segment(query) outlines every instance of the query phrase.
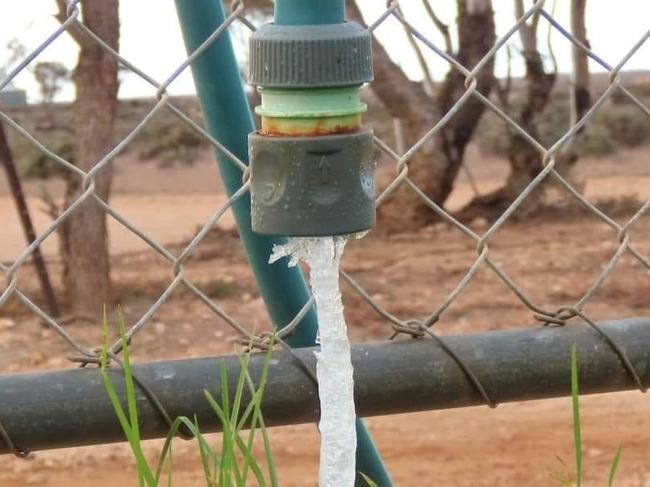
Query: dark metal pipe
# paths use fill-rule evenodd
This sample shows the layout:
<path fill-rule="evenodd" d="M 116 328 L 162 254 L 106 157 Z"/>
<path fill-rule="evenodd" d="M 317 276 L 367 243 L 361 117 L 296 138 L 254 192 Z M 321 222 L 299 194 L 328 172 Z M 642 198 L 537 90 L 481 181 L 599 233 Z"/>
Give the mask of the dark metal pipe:
<path fill-rule="evenodd" d="M 445 337 L 445 342 L 474 373 L 496 403 L 565 396 L 570 394 L 570 347 L 576 343 L 579 361 L 581 394 L 592 394 L 635 389 L 635 383 L 609 345 L 588 325 L 573 325 L 562 328 L 554 327 L 504 331 Z M 25 449 L 34 450 L 115 442 L 124 438 L 103 387 L 99 372 L 95 369 L 77 369 L 52 372 L 15 374 L 0 376 L 0 419 L 17 445 Z M 423 339 L 357 345 L 353 347 L 356 404 L 359 415 L 370 416 L 479 405 L 484 401 L 454 361 L 433 340 Z M 219 358 L 206 358 L 139 364 L 134 367 L 135 375 L 154 392 L 172 417 L 197 415 L 203 431 L 216 431 L 219 426 L 202 393 L 206 387 L 218 397 L 220 361 L 226 364 L 231 389 L 235 385 L 239 372 L 239 360 L 235 355 Z M 263 406 L 264 419 L 270 426 L 314 422 L 318 415 L 318 400 L 316 387 L 291 355 L 285 352 L 276 352 L 272 358 Z M 603 323 L 601 327 L 626 354 L 644 384 L 650 383 L 650 318 Z M 143 438 L 165 437 L 167 426 L 143 394 L 139 392 L 139 406 Z M 254 381 L 259 378 L 264 358 L 261 353 L 251 357 L 249 370 Z M 314 349 L 301 349 L 294 352 L 311 367 L 315 366 Z M 111 376 L 119 391 L 123 390 L 121 371 L 113 370 Z M 6 445 L 0 445 L 0 452 L 8 453 Z"/>

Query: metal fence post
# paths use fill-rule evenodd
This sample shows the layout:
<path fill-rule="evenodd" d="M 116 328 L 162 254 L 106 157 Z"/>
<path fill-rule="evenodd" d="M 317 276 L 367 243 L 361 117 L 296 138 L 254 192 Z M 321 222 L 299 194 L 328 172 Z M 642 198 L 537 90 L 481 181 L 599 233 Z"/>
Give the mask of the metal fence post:
<path fill-rule="evenodd" d="M 247 161 L 247 135 L 255 129 L 230 37 L 225 32 L 190 65 L 208 132 L 243 161 Z M 289 323 L 309 299 L 306 283 L 300 269 L 288 268 L 284 262 L 269 265 L 268 261 L 273 245 L 284 243 L 286 239 L 275 238 L 254 234 L 251 229 L 250 198 L 248 193 L 233 204 L 233 211 L 241 239 L 273 323 L 280 328 Z M 176 7 L 187 51 L 191 53 L 226 19 L 222 0 L 176 0 Z M 313 2 L 277 0 L 276 6 L 285 22 L 308 23 L 337 22 L 343 20 L 344 4 L 342 0 L 320 0 Z M 357 420 L 358 447 L 357 452 L 357 469 L 370 477 L 381 487 L 392 487 L 392 482 L 370 435 L 361 420 Z M 297 329 L 287 340 L 292 347 L 314 346 L 317 330 L 316 316 L 312 308 Z M 241 172 L 222 154 L 216 153 L 221 176 L 228 194 L 232 195 L 242 184 Z M 368 485 L 359 475 L 355 484 L 360 487 Z"/>
<path fill-rule="evenodd" d="M 248 156 L 247 135 L 255 129 L 230 37 L 225 33 L 215 40 L 213 44 L 192 63 L 191 68 L 207 131 L 236 156 L 246 163 Z M 278 327 L 288 324 L 302 308 L 309 298 L 308 288 L 300 270 L 296 268 L 288 268 L 284 262 L 270 265 L 268 261 L 273 245 L 286 243 L 286 239 L 267 237 L 254 234 L 251 229 L 250 210 L 250 196 L 246 194 L 233 203 L 232 207 L 239 234 L 261 293 L 273 323 Z M 215 0 L 176 0 L 176 7 L 187 51 L 191 54 L 225 19 L 223 2 Z M 229 197 L 242 186 L 242 172 L 226 157 L 217 151 L 216 156 L 222 180 Z M 292 337 L 296 345 L 302 343 L 311 345 L 315 341 L 317 322 L 313 309 L 305 318 Z"/>

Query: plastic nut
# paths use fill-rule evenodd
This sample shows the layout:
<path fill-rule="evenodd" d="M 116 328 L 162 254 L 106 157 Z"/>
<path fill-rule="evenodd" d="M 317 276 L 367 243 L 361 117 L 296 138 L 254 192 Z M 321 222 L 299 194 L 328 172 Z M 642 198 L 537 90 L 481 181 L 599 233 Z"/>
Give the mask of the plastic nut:
<path fill-rule="evenodd" d="M 309 137 L 268 137 L 257 134 L 249 134 L 249 146 L 252 176 L 252 230 L 260 234 L 291 236 L 318 236 L 348 234 L 365 231 L 375 224 L 373 133 L 371 129 L 356 133 Z"/>

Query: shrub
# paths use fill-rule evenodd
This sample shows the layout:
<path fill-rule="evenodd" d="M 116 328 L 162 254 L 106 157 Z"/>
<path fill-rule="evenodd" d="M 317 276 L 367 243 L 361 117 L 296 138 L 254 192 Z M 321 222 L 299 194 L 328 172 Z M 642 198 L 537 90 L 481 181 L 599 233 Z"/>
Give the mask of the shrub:
<path fill-rule="evenodd" d="M 21 144 L 15 151 L 18 169 L 21 176 L 26 179 L 47 179 L 53 177 L 65 177 L 71 173 L 60 164 L 42 152 L 32 145 Z M 47 147 L 53 152 L 69 162 L 73 163 L 73 158 L 74 146 L 69 136 L 63 135 L 45 143 Z"/>
<path fill-rule="evenodd" d="M 197 158 L 201 149 L 208 145 L 207 141 L 189 126 L 179 121 L 173 121 L 157 127 L 153 127 L 150 131 L 145 132 L 145 138 L 141 148 L 138 153 L 138 157 L 143 160 L 157 160 L 160 165 L 166 167 L 171 166 L 176 163 L 189 164 L 193 163 Z"/>
<path fill-rule="evenodd" d="M 583 136 L 577 139 L 574 146 L 579 154 L 597 156 L 611 154 L 620 149 L 639 146 L 650 141 L 650 120 L 637 106 L 607 103 L 598 110 L 587 124 Z M 568 98 L 560 96 L 550 102 L 540 117 L 538 126 L 540 142 L 548 148 L 565 134 L 570 125 L 570 110 Z M 479 126 L 477 138 L 480 149 L 486 153 L 504 157 L 507 156 L 511 129 L 494 114 L 488 113 L 483 118 Z M 510 110 L 511 114 L 516 113 L 518 109 L 516 105 Z"/>
<path fill-rule="evenodd" d="M 621 147 L 634 147 L 646 143 L 650 138 L 650 118 L 641 111 L 638 107 L 630 105 L 619 105 L 611 104 L 598 111 L 594 118 L 595 126 L 601 125 L 606 128 L 612 139 Z"/>

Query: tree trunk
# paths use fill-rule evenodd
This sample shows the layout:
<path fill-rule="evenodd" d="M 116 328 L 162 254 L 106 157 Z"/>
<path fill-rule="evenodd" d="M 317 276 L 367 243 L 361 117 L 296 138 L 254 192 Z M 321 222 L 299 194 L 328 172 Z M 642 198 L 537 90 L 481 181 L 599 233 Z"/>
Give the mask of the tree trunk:
<path fill-rule="evenodd" d="M 572 55 L 573 64 L 572 79 L 573 84 L 572 103 L 572 124 L 576 123 L 589 109 L 591 105 L 591 82 L 588 64 L 588 56 L 584 51 L 574 44 Z M 573 36 L 584 45 L 589 46 L 586 31 L 585 16 L 587 0 L 571 0 L 571 27 Z"/>
<path fill-rule="evenodd" d="M 541 153 L 516 131 L 511 131 L 508 153 L 510 172 L 504 186 L 490 193 L 476 197 L 457 215 L 462 220 L 470 220 L 477 217 L 483 217 L 489 220 L 494 220 L 507 209 L 513 201 L 543 169 Z M 539 140 L 538 117 L 544 110 L 549 100 L 556 78 L 556 72 L 546 73 L 544 68 L 543 59 L 537 46 L 537 26 L 538 18 L 533 17 L 532 22 L 522 25 L 519 31 L 522 44 L 526 71 L 526 94 L 515 120 L 522 129 L 535 139 Z M 538 207 L 541 201 L 542 191 L 534 191 L 520 207 L 520 215 L 528 213 Z M 518 20 L 524 15 L 523 0 L 515 0 L 515 15 Z"/>
<path fill-rule="evenodd" d="M 98 45 L 79 33 L 75 38 L 80 46 L 79 58 L 74 74 L 76 93 L 73 118 L 74 140 L 74 160 L 76 165 L 85 171 L 89 171 L 112 146 L 114 123 L 117 105 L 118 79 L 118 66 L 116 61 Z M 77 317 L 96 320 L 110 296 L 110 271 L 108 245 L 107 218 L 104 211 L 90 198 L 80 206 L 67 221 L 63 230 L 64 254 L 64 277 L 73 312 Z M 117 50 L 119 33 L 118 0 L 81 0 L 84 24 L 113 48 Z M 95 177 L 95 193 L 106 202 L 110 197 L 112 170 L 110 165 L 100 171 Z M 84 191 L 78 178 L 68 178 L 66 192 L 66 207 L 77 200 Z"/>
<path fill-rule="evenodd" d="M 516 132 L 512 132 L 508 154 L 510 173 L 505 185 L 491 193 L 475 198 L 457 216 L 462 220 L 470 220 L 479 216 L 493 221 L 505 211 L 514 200 L 543 169 L 541 154 Z M 536 36 L 537 18 L 533 17 L 531 24 L 527 24 L 520 29 L 526 67 L 526 96 L 516 122 L 530 135 L 539 141 L 538 117 L 544 110 L 550 98 L 556 79 L 556 72 L 545 73 L 542 57 L 538 49 Z M 590 80 L 587 55 L 574 45 L 573 50 L 573 80 L 571 116 L 571 125 L 575 124 L 588 110 L 591 105 Z M 572 0 L 571 16 L 572 34 L 583 43 L 587 44 L 585 21 L 586 0 Z M 570 141 L 556 156 L 555 169 L 566 178 L 579 159 Z M 525 216 L 535 211 L 543 203 L 548 183 L 552 180 L 548 179 L 523 202 L 515 217 Z M 520 18 L 524 12 L 522 0 L 515 0 L 515 17 Z"/>
<path fill-rule="evenodd" d="M 503 213 L 514 200 L 543 169 L 542 158 L 539 152 L 522 136 L 516 132 L 512 132 L 510 136 L 510 145 L 508 151 L 508 160 L 510 167 L 510 172 L 504 186 L 490 193 L 474 198 L 458 215 L 461 220 L 470 220 L 477 217 L 483 217 L 491 221 Z M 520 127 L 524 129 L 533 138 L 538 139 L 537 115 L 541 113 L 548 102 L 555 80 L 555 74 L 544 73 L 541 57 L 537 51 L 537 55 L 528 55 L 526 61 L 526 70 L 527 92 L 524 104 L 516 120 Z M 539 206 L 542 195 L 542 191 L 534 191 L 522 206 L 519 215 L 524 215 L 529 213 Z"/>
<path fill-rule="evenodd" d="M 465 150 L 486 108 L 482 102 L 474 97 L 470 97 L 450 121 L 443 127 L 435 141 L 433 155 L 434 171 L 427 174 L 424 167 L 419 166 L 412 171 L 412 178 L 436 204 L 442 205 L 447 199 L 453 189 L 456 178 L 463 162 Z M 456 3 L 458 7 L 458 17 L 459 47 L 455 57 L 465 68 L 472 69 L 492 47 L 496 41 L 494 14 L 490 1 L 460 0 Z M 437 119 L 441 118 L 450 110 L 466 90 L 465 76 L 455 69 L 450 69 L 436 98 Z M 494 56 L 477 75 L 477 90 L 488 98 L 495 84 L 494 67 Z"/>
<path fill-rule="evenodd" d="M 394 118 L 399 118 L 404 124 L 407 142 L 409 146 L 415 143 L 446 113 L 450 110 L 465 90 L 465 77 L 454 69 L 450 69 L 434 100 L 428 96 L 421 84 L 411 81 L 396 64 L 392 62 L 384 48 L 374 39 L 373 46 L 375 77 L 371 87 Z M 469 98 L 458 112 L 440 131 L 436 137 L 409 160 L 409 176 L 418 187 L 437 204 L 442 205 L 450 194 L 463 161 L 464 152 L 485 109 L 484 105 L 475 98 Z M 455 56 L 460 63 L 471 69 L 489 50 L 496 40 L 494 16 L 490 0 L 475 1 L 458 0 L 458 28 L 459 34 L 458 51 Z M 379 218 L 384 221 L 384 228 L 394 231 L 421 227 L 432 221 L 435 216 L 412 191 L 403 187 L 394 192 L 392 197 L 379 209 Z M 477 75 L 477 89 L 487 97 L 495 83 L 493 58 Z M 348 4 L 348 17 L 359 22 L 364 22 L 358 8 L 351 0 Z"/>

